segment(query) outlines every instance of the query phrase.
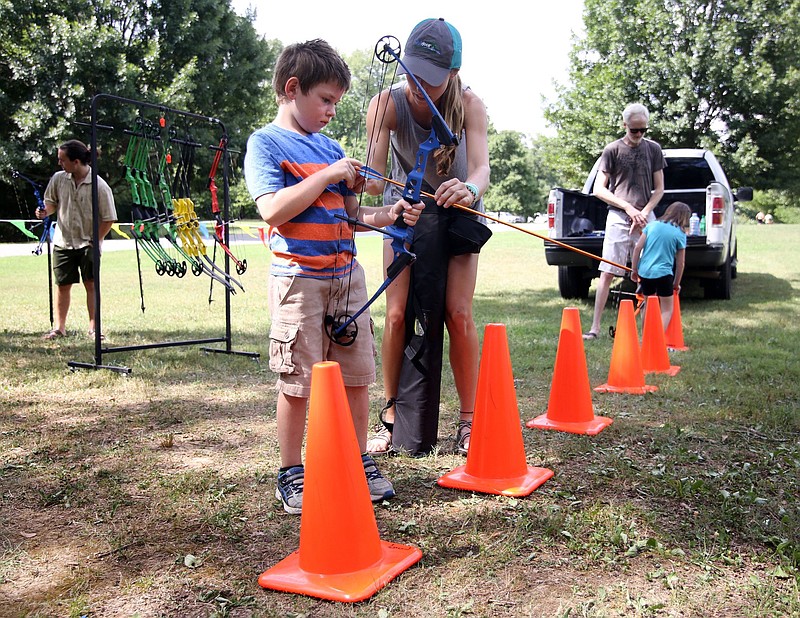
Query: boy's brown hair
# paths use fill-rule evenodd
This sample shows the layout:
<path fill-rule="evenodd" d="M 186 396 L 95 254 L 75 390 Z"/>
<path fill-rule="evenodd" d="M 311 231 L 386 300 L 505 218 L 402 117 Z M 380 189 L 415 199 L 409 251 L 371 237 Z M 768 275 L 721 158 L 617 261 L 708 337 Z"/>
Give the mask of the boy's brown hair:
<path fill-rule="evenodd" d="M 275 66 L 273 78 L 273 86 L 279 104 L 286 98 L 285 86 L 290 77 L 296 77 L 299 82 L 301 92 L 306 95 L 316 84 L 333 82 L 345 90 L 350 89 L 351 79 L 351 73 L 346 63 L 336 51 L 325 41 L 319 38 L 301 43 L 297 43 L 287 46 L 280 55 Z"/>
<path fill-rule="evenodd" d="M 659 220 L 665 223 L 670 223 L 682 229 L 688 228 L 689 226 L 691 214 L 691 210 L 689 206 L 683 202 L 677 201 L 669 205 L 669 206 Z"/>

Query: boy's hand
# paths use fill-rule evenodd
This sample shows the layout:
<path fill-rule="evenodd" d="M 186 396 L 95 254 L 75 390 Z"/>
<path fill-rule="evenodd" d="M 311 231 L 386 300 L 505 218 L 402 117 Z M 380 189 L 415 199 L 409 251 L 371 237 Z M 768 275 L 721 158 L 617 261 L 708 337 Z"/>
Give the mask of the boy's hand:
<path fill-rule="evenodd" d="M 392 206 L 392 218 L 395 220 L 402 215 L 405 224 L 411 227 L 415 225 L 419 218 L 422 211 L 425 207 L 425 204 L 421 202 L 415 204 L 411 204 L 402 198 L 396 204 Z"/>
<path fill-rule="evenodd" d="M 328 171 L 331 175 L 330 184 L 335 184 L 339 182 L 344 181 L 349 189 L 356 193 L 361 191 L 365 182 L 365 178 L 358 173 L 358 169 L 364 165 L 356 159 L 350 158 L 343 158 L 328 166 Z"/>

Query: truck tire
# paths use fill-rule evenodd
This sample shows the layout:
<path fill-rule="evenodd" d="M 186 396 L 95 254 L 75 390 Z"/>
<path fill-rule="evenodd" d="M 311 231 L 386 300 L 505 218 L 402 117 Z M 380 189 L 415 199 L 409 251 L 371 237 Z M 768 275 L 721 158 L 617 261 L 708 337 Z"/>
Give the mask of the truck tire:
<path fill-rule="evenodd" d="M 731 255 L 729 254 L 725 262 L 721 268 L 719 279 L 708 282 L 704 290 L 704 296 L 708 299 L 715 299 L 730 300 L 732 289 L 732 272 L 733 268 Z"/>
<path fill-rule="evenodd" d="M 558 266 L 558 278 L 559 290 L 562 297 L 566 299 L 576 298 L 583 299 L 589 298 L 588 296 L 591 280 L 588 269 L 584 267 L 566 266 Z"/>

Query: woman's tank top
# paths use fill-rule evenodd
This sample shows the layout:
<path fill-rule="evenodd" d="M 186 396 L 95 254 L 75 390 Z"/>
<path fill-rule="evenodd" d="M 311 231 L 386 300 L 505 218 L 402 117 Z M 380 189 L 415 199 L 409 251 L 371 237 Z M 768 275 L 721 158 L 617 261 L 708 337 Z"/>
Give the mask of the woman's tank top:
<path fill-rule="evenodd" d="M 419 125 L 412 115 L 405 93 L 405 81 L 392 86 L 391 94 L 396 110 L 396 129 L 390 132 L 391 169 L 390 177 L 399 182 L 405 184 L 407 180 L 407 170 L 413 170 L 419 145 L 430 137 L 430 130 Z M 442 182 L 452 178 L 465 180 L 468 173 L 465 132 L 462 128 L 453 164 L 447 177 L 436 175 L 436 165 L 431 152 L 424 174 L 424 180 L 434 192 Z M 384 193 L 384 203 L 393 204 L 402 197 L 402 188 L 387 183 Z M 471 207 L 480 212 L 484 212 L 482 199 Z"/>

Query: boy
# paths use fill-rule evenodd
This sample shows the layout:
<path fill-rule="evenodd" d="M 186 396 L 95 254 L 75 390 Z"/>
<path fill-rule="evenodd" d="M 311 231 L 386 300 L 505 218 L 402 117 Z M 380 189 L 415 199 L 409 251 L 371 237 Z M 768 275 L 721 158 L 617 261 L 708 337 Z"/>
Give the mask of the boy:
<path fill-rule="evenodd" d="M 263 220 L 269 224 L 269 243 L 273 256 L 269 286 L 269 305 L 272 321 L 270 333 L 270 368 L 278 374 L 277 426 L 281 461 L 276 494 L 289 514 L 301 513 L 304 472 L 301 453 L 313 363 L 329 360 L 339 362 L 372 500 L 379 501 L 395 496 L 392 484 L 381 475 L 373 459 L 365 453 L 369 414 L 368 386 L 375 381 L 374 345 L 368 311 L 356 321 L 359 334 L 350 346 L 338 346 L 325 333 L 325 316 L 336 311 L 340 302 L 360 306 L 368 300 L 363 270 L 354 258 L 356 252 L 351 225 L 334 215 L 346 215 L 381 228 L 393 223 L 401 214 L 408 225 L 415 225 L 423 206 L 401 200 L 389 206 L 361 211 L 355 194 L 365 183 L 358 173 L 361 162 L 346 157 L 339 143 L 319 133 L 336 115 L 336 106 L 350 86 L 350 71 L 341 57 L 325 42 L 319 39 L 285 47 L 276 64 L 273 81 L 279 109 L 273 122 L 249 136 L 244 166 L 246 183 Z"/>

